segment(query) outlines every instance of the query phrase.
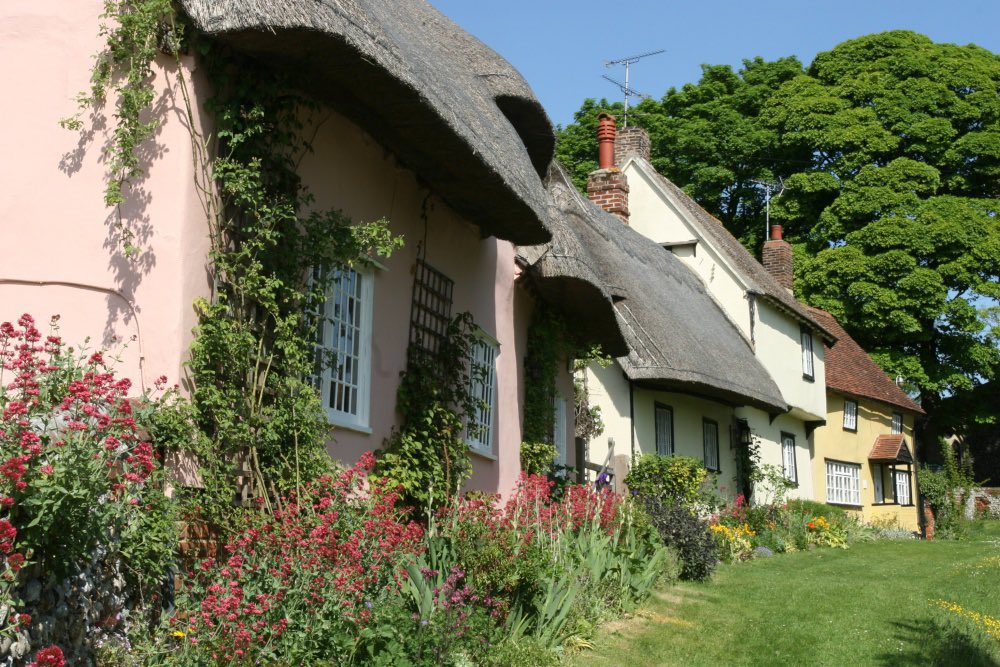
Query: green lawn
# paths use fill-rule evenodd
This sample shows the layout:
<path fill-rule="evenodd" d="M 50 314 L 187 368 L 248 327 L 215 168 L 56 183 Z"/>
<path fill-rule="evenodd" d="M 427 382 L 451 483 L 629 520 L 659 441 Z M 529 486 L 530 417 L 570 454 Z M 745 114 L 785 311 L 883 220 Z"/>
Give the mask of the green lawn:
<path fill-rule="evenodd" d="M 847 550 L 826 549 L 788 554 L 720 568 L 709 583 L 685 583 L 662 590 L 633 618 L 609 625 L 594 637 L 594 649 L 575 656 L 570 662 L 574 666 L 601 665 L 641 666 L 646 665 L 840 665 L 1000 665 L 1000 639 L 992 639 L 970 621 L 929 603 L 939 598 L 1000 620 L 1000 521 L 978 525 L 968 541 L 915 541 L 856 544 Z"/>

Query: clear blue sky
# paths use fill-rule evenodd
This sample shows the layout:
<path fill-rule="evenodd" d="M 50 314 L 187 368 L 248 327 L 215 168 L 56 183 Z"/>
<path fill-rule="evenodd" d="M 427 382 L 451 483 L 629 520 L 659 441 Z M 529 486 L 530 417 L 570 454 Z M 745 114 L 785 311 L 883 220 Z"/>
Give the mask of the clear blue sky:
<path fill-rule="evenodd" d="M 673 1 L 669 0 L 636 0 L 613 2 L 550 0 L 430 0 L 431 4 L 510 61 L 524 75 L 555 124 L 566 125 L 586 97 L 621 99 L 618 89 L 600 77 L 604 74 L 623 80 L 623 67 L 605 69 L 603 62 L 663 48 L 666 53 L 645 59 L 632 67 L 631 87 L 659 99 L 668 88 L 699 80 L 701 63 L 739 66 L 742 60 L 759 55 L 768 60 L 795 55 L 807 65 L 816 54 L 850 38 L 893 29 L 910 29 L 941 43 L 975 44 L 1000 53 L 1000 0 L 760 0 L 753 2 L 730 0 Z"/>

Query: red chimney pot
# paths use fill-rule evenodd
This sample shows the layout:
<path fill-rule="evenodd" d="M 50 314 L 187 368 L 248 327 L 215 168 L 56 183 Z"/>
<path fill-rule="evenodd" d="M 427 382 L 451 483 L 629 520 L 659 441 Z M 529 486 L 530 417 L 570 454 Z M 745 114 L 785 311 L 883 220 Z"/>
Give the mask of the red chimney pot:
<path fill-rule="evenodd" d="M 771 228 L 770 240 L 775 241 L 779 241 L 783 240 L 783 230 L 781 225 L 772 225 Z"/>
<path fill-rule="evenodd" d="M 616 134 L 616 118 L 606 113 L 599 114 L 599 123 L 597 132 L 597 136 L 599 144 L 598 156 L 600 169 L 609 169 L 615 167 L 614 154 L 614 150 Z"/>

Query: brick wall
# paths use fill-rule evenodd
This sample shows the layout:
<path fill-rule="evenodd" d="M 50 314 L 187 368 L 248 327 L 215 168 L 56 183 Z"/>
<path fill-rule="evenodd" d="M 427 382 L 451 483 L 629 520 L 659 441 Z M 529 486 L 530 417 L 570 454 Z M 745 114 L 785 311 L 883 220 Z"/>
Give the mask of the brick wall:
<path fill-rule="evenodd" d="M 789 243 L 781 239 L 767 241 L 763 246 L 762 261 L 765 269 L 784 287 L 791 291 L 793 287 L 793 252 Z"/>
<path fill-rule="evenodd" d="M 628 201 L 629 189 L 625 175 L 619 169 L 600 169 L 591 173 L 588 179 L 587 192 L 589 199 L 606 211 L 615 215 L 627 225 L 629 220 Z"/>
<path fill-rule="evenodd" d="M 617 131 L 614 147 L 615 164 L 620 167 L 629 156 L 635 155 L 649 161 L 651 154 L 651 144 L 649 136 L 645 129 L 633 126 L 624 128 Z"/>

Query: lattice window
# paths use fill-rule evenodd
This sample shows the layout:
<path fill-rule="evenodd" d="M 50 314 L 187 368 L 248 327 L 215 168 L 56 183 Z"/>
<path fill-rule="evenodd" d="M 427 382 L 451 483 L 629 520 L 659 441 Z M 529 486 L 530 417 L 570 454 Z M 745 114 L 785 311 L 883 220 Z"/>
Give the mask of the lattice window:
<path fill-rule="evenodd" d="M 466 439 L 469 445 L 475 449 L 488 453 L 492 450 L 496 386 L 496 356 L 498 352 L 498 344 L 488 339 L 481 331 L 479 336 L 472 345 L 470 368 L 470 394 L 475 404 L 469 416 Z"/>
<path fill-rule="evenodd" d="M 903 429 L 903 414 L 896 412 L 892 413 L 891 426 L 891 434 L 901 434 Z"/>
<path fill-rule="evenodd" d="M 830 461 L 826 461 L 826 470 L 827 502 L 831 503 L 861 506 L 860 487 L 860 465 Z"/>
<path fill-rule="evenodd" d="M 409 337 L 410 350 L 423 350 L 433 355 L 437 354 L 446 338 L 450 322 L 454 282 L 444 274 L 430 266 L 422 260 L 417 260 L 414 280 Z"/>
<path fill-rule="evenodd" d="M 895 471 L 895 480 L 896 502 L 901 505 L 911 505 L 910 474 L 905 471 Z"/>
<path fill-rule="evenodd" d="M 845 400 L 844 405 L 844 417 L 843 426 L 844 430 L 857 431 L 857 412 L 858 406 L 857 402 L 849 400 Z"/>
<path fill-rule="evenodd" d="M 797 465 L 795 447 L 795 439 L 794 435 L 786 433 L 781 433 L 782 451 L 783 473 L 785 478 L 792 482 L 797 483 Z"/>
<path fill-rule="evenodd" d="M 370 366 L 372 326 L 373 278 L 370 272 L 360 272 L 350 268 L 343 268 L 336 271 L 318 331 L 319 346 L 332 358 L 332 364 L 322 365 L 317 373 L 322 400 L 332 423 L 344 426 L 359 428 L 368 428 L 370 397 Z"/>

